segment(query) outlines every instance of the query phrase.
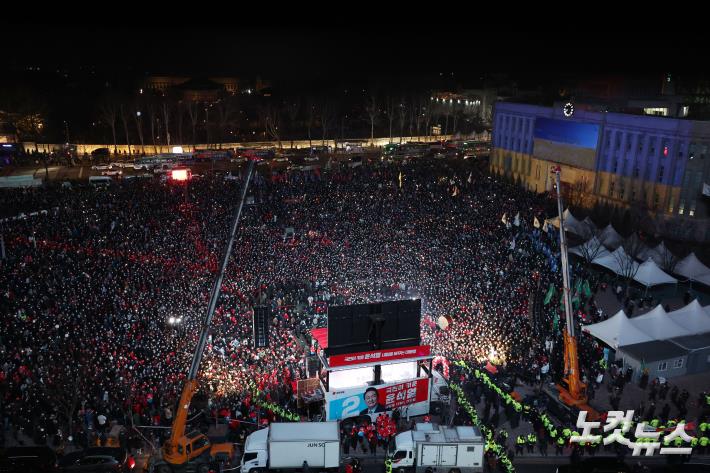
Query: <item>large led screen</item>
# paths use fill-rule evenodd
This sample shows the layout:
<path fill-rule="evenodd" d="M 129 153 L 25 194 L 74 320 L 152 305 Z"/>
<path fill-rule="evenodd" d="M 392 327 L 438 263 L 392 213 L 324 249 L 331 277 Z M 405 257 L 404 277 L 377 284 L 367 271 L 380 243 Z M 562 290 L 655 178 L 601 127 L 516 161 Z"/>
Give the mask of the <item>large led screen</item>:
<path fill-rule="evenodd" d="M 600 125 L 545 118 L 536 118 L 534 132 L 534 148 L 533 155 L 538 158 L 580 168 L 591 170 L 595 169 L 596 150 L 599 137 Z"/>

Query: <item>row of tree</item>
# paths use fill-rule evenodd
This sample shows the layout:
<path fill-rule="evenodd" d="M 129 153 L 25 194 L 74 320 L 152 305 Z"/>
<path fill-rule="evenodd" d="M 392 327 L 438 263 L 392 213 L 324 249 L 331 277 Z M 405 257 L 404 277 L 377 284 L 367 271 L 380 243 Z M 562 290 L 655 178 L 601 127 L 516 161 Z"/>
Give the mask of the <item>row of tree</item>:
<path fill-rule="evenodd" d="M 46 106 L 30 108 L 20 106 L 1 117 L 17 134 L 21 141 L 48 141 L 60 136 L 70 142 L 105 142 L 145 148 L 160 145 L 204 143 L 210 145 L 227 142 L 265 140 L 281 141 L 298 139 L 319 140 L 374 137 L 379 136 L 431 136 L 433 126 L 438 125 L 441 134 L 483 132 L 489 125 L 491 117 L 477 106 L 461 107 L 432 100 L 429 93 L 387 94 L 363 94 L 362 100 L 348 101 L 331 95 L 283 97 L 233 94 L 223 91 L 205 101 L 190 100 L 176 92 L 147 91 L 131 96 L 111 91 L 103 96 L 93 108 L 93 115 L 84 127 L 75 123 L 71 125 L 65 121 L 47 121 L 49 111 Z M 51 111 L 54 116 L 62 111 Z"/>

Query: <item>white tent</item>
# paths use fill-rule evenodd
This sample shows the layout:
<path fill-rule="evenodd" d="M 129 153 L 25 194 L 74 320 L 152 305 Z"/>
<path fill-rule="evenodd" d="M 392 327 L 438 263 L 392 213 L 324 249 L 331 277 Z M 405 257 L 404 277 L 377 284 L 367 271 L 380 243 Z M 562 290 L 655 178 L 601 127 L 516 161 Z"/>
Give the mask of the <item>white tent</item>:
<path fill-rule="evenodd" d="M 592 261 L 592 263 L 602 266 L 612 271 L 617 274 L 623 276 L 625 272 L 629 274 L 633 273 L 638 264 L 629 256 L 624 251 L 623 247 L 619 247 L 614 252 L 599 256 Z M 624 268 L 620 265 L 623 264 Z"/>
<path fill-rule="evenodd" d="M 693 280 L 695 280 L 702 275 L 706 275 L 710 276 L 710 269 L 701 262 L 694 253 L 691 252 L 690 254 L 677 263 L 674 272 L 687 278 Z"/>
<path fill-rule="evenodd" d="M 585 223 L 576 219 L 568 208 L 563 212 L 564 224 L 564 229 L 577 235 L 584 237 L 588 236 L 593 230 L 593 228 L 589 228 Z M 557 228 L 559 228 L 559 217 L 555 217 L 555 218 L 547 220 L 547 222 L 553 225 Z"/>
<path fill-rule="evenodd" d="M 701 283 L 707 286 L 710 286 L 710 272 L 707 273 L 698 275 L 693 280 Z"/>
<path fill-rule="evenodd" d="M 581 257 L 590 257 L 593 259 L 604 256 L 609 254 L 609 252 L 597 238 L 595 235 L 586 242 L 580 245 L 570 248 L 569 252 L 577 255 Z"/>
<path fill-rule="evenodd" d="M 597 227 L 595 223 L 593 221 L 588 215 L 582 222 L 590 228 L 591 230 L 595 230 Z"/>
<path fill-rule="evenodd" d="M 690 335 L 694 333 L 671 319 L 660 304 L 649 312 L 640 316 L 630 319 L 631 323 L 640 330 L 657 340 L 664 340 L 672 338 Z"/>
<path fill-rule="evenodd" d="M 647 261 L 640 265 L 633 279 L 644 286 L 649 287 L 662 284 L 674 284 L 678 282 L 677 280 L 663 271 L 658 266 L 650 257 Z"/>
<path fill-rule="evenodd" d="M 613 227 L 610 222 L 602 231 L 599 236 L 599 238 L 608 249 L 614 250 L 620 247 L 623 243 L 624 239 Z"/>
<path fill-rule="evenodd" d="M 697 334 L 710 332 L 710 306 L 703 308 L 696 299 L 686 306 L 680 309 L 668 313 L 667 317 L 669 318 L 675 323 L 687 329 L 693 334 Z"/>
<path fill-rule="evenodd" d="M 615 350 L 623 346 L 653 341 L 652 337 L 635 327 L 625 314 L 623 310 L 619 310 L 615 315 L 604 321 L 582 327 L 583 331 L 606 343 Z"/>
<path fill-rule="evenodd" d="M 669 262 L 673 259 L 673 254 L 667 248 L 663 242 L 661 242 L 655 247 L 651 249 L 645 248 L 638 253 L 639 258 L 645 261 L 645 260 L 652 259 L 659 267 L 663 267 Z"/>

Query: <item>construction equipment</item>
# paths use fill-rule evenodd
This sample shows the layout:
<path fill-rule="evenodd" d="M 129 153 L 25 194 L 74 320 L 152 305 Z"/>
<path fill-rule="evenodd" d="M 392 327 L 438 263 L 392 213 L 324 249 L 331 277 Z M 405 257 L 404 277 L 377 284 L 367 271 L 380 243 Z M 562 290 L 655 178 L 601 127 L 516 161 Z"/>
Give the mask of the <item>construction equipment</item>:
<path fill-rule="evenodd" d="M 557 385 L 560 401 L 569 406 L 573 406 L 578 409 L 588 411 L 587 419 L 598 418 L 598 413 L 587 405 L 586 385 L 580 379 L 577 349 L 577 342 L 574 332 L 574 323 L 572 311 L 567 245 L 564 227 L 564 220 L 560 176 L 561 171 L 559 166 L 555 166 L 552 171 L 555 175 L 556 183 L 559 221 L 561 264 L 563 279 L 563 296 L 565 312 L 566 328 L 563 334 L 564 348 L 564 373 L 561 383 Z"/>
<path fill-rule="evenodd" d="M 254 168 L 255 159 L 251 159 L 248 168 L 239 203 L 231 226 L 231 230 L 226 247 L 223 254 L 222 263 L 212 288 L 206 317 L 203 322 L 198 341 L 186 381 L 181 394 L 174 421 L 172 425 L 170 438 L 162 445 L 161 457 L 152 459 L 150 469 L 159 473 L 195 472 L 206 473 L 210 472 L 210 462 L 225 452 L 234 452 L 234 447 L 231 443 L 219 444 L 212 444 L 207 436 L 199 432 L 191 432 L 186 434 L 186 427 L 191 400 L 199 387 L 197 377 L 205 346 L 207 342 L 209 330 L 219 297 L 224 276 L 236 235 L 248 187 Z"/>

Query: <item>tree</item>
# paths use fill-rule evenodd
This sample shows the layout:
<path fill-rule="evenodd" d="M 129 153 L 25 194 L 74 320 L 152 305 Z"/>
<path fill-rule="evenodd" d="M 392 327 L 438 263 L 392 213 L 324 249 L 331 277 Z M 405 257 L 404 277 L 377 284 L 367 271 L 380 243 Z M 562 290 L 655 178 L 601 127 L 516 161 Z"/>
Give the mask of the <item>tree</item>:
<path fill-rule="evenodd" d="M 629 281 L 635 277 L 639 269 L 639 265 L 635 260 L 635 255 L 639 255 L 640 248 L 636 247 L 633 239 L 629 238 L 625 242 L 621 247 L 624 251 L 614 251 L 612 254 L 619 268 L 619 275 L 626 280 Z"/>
<path fill-rule="evenodd" d="M 309 101 L 307 107 L 306 122 L 307 128 L 307 132 L 309 143 L 309 147 L 312 147 L 312 129 L 314 125 L 316 116 L 316 108 L 315 104 L 311 101 Z"/>
<path fill-rule="evenodd" d="M 393 124 L 395 119 L 395 109 L 396 111 L 395 100 L 389 94 L 386 100 L 386 108 L 385 112 L 387 116 L 388 120 L 389 130 L 389 143 L 392 143 Z"/>
<path fill-rule="evenodd" d="M 233 96 L 228 94 L 218 100 L 216 104 L 217 121 L 217 125 L 220 136 L 220 141 L 224 141 L 227 134 L 228 129 L 233 122 L 236 109 Z"/>
<path fill-rule="evenodd" d="M 170 117 L 172 112 L 172 107 L 169 101 L 169 98 L 163 97 L 163 100 L 161 102 L 161 108 L 165 132 L 166 143 L 169 147 L 171 143 L 171 138 L 169 128 L 170 121 Z"/>
<path fill-rule="evenodd" d="M 156 103 L 154 99 L 148 99 L 147 104 L 148 118 L 150 122 L 150 130 L 151 138 L 154 148 L 154 153 L 158 153 L 157 147 L 155 127 L 156 121 L 159 120 L 158 115 L 158 108 Z"/>
<path fill-rule="evenodd" d="M 372 144 L 374 142 L 374 129 L 375 123 L 378 117 L 380 112 L 378 108 L 377 99 L 373 92 L 370 96 L 366 102 L 365 106 L 365 110 L 370 123 L 371 133 L 370 139 Z"/>
<path fill-rule="evenodd" d="M 114 156 L 117 152 L 117 141 L 116 124 L 119 112 L 117 102 L 111 97 L 105 98 L 100 106 L 100 110 L 101 120 L 103 121 L 111 128 L 114 148 Z"/>
<path fill-rule="evenodd" d="M 177 103 L 177 117 L 178 137 L 179 143 L 182 144 L 184 143 L 183 136 L 183 127 L 185 107 L 183 101 L 179 100 Z"/>
<path fill-rule="evenodd" d="M 586 208 L 591 202 L 590 184 L 586 176 L 584 176 L 573 183 L 565 187 L 567 192 L 566 200 L 573 209 Z"/>
<path fill-rule="evenodd" d="M 404 128 L 406 120 L 407 114 L 407 109 L 405 100 L 402 98 L 397 108 L 398 112 L 400 137 L 400 144 L 402 143 L 402 139 L 404 135 Z"/>
<path fill-rule="evenodd" d="M 299 133 L 297 124 L 299 123 L 299 119 L 301 110 L 301 102 L 300 98 L 296 98 L 289 100 L 285 108 L 288 116 L 289 124 L 288 128 L 290 129 L 291 139 Z"/>
<path fill-rule="evenodd" d="M 270 136 L 274 140 L 278 142 L 278 148 L 282 149 L 279 127 L 280 129 L 281 117 L 281 112 L 278 107 L 272 104 L 267 105 L 259 108 L 259 118 L 265 130 L 266 134 Z"/>
<path fill-rule="evenodd" d="M 192 143 L 194 147 L 197 143 L 196 142 L 196 132 L 197 124 L 199 121 L 199 111 L 200 103 L 191 101 L 186 104 L 187 108 L 188 116 L 190 120 L 192 132 Z"/>
<path fill-rule="evenodd" d="M 601 232 L 598 230 L 594 230 L 596 231 L 591 232 L 591 236 L 582 244 L 578 246 L 586 263 L 589 264 L 595 259 L 603 253 L 605 249 L 599 237 Z"/>
<path fill-rule="evenodd" d="M 138 108 L 137 103 L 134 107 L 134 111 L 133 115 L 135 120 L 136 127 L 141 145 L 141 153 L 145 155 L 145 145 L 143 131 L 142 116 L 143 112 Z"/>
<path fill-rule="evenodd" d="M 129 135 L 128 120 L 128 113 L 125 109 L 124 105 L 120 103 L 119 107 L 119 111 L 125 134 L 127 147 L 128 147 L 128 152 L 130 156 L 131 153 L 131 147 Z"/>
<path fill-rule="evenodd" d="M 322 134 L 322 145 L 325 145 L 328 130 L 331 125 L 333 120 L 335 116 L 335 111 L 333 106 L 331 102 L 327 99 L 323 99 L 320 103 L 319 110 L 319 117 Z"/>

